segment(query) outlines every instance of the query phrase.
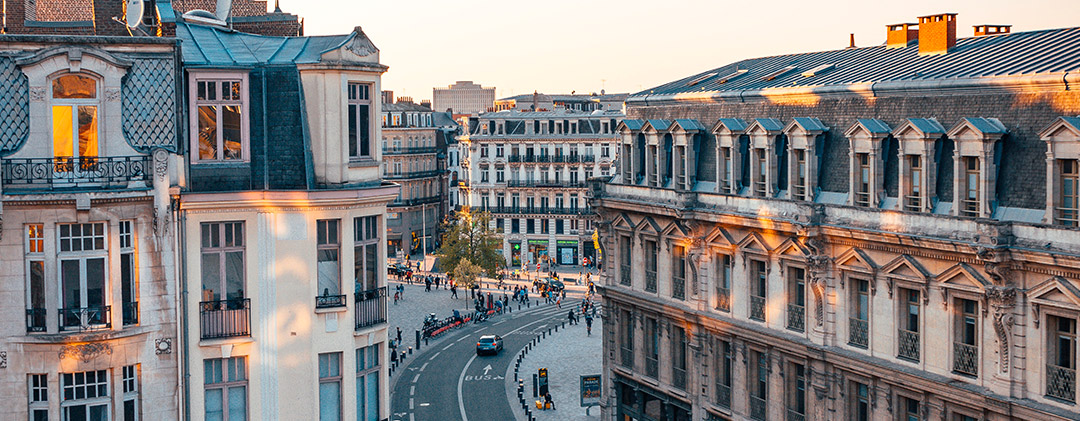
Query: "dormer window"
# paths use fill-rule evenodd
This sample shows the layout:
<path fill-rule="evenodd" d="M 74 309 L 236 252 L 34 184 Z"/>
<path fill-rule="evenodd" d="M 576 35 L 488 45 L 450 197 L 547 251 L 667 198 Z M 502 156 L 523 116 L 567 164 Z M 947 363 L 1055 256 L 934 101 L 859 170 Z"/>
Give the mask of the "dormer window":
<path fill-rule="evenodd" d="M 905 158 L 906 173 L 904 199 L 904 210 L 916 212 L 923 210 L 922 191 L 923 169 L 921 155 L 906 155 Z"/>
<path fill-rule="evenodd" d="M 856 181 L 855 186 L 855 203 L 857 206 L 870 207 L 872 202 L 871 199 L 871 164 L 869 154 L 864 153 L 856 154 L 856 161 L 858 165 L 855 174 Z"/>
<path fill-rule="evenodd" d="M 979 182 L 980 176 L 980 170 L 979 159 L 975 157 L 963 157 L 963 184 L 961 193 L 963 197 L 961 200 L 960 214 L 964 216 L 978 217 L 980 208 Z"/>
<path fill-rule="evenodd" d="M 191 131 L 193 135 L 193 159 L 198 162 L 225 161 L 243 161 L 248 159 L 248 133 L 246 87 L 248 82 L 245 74 L 206 73 L 192 75 Z"/>
<path fill-rule="evenodd" d="M 787 186 L 783 187 L 788 191 L 788 197 L 795 200 L 813 201 L 818 169 L 818 144 L 825 132 L 829 130 L 819 119 L 807 117 L 797 117 L 782 130 L 787 137 L 787 151 L 788 161 L 786 165 Z"/>
<path fill-rule="evenodd" d="M 348 129 L 349 155 L 350 159 L 369 159 L 373 158 L 372 133 L 372 128 L 370 121 L 372 111 L 370 95 L 371 85 L 362 83 L 348 83 Z M 399 124 L 395 114 L 395 125 Z"/>
<path fill-rule="evenodd" d="M 903 196 L 903 210 L 918 212 L 933 212 L 935 203 L 930 200 L 936 196 L 935 187 L 937 180 L 936 168 L 938 163 L 935 158 L 943 144 L 945 130 L 935 119 L 909 118 L 891 134 L 899 142 L 898 157 L 903 164 L 899 176 L 899 190 Z"/>
<path fill-rule="evenodd" d="M 1047 177 L 1046 211 L 1044 222 L 1073 227 L 1079 226 L 1080 206 L 1078 189 L 1080 185 L 1078 177 L 1080 173 L 1080 117 L 1060 117 L 1038 134 L 1047 145 L 1046 159 Z"/>
<path fill-rule="evenodd" d="M 953 184 L 953 200 L 952 215 L 972 217 L 990 217 L 995 200 L 996 150 L 1007 132 L 1005 126 L 994 118 L 964 118 L 948 133 L 948 137 L 954 141 L 955 145 L 953 156 L 954 175 Z"/>
<path fill-rule="evenodd" d="M 98 107 L 97 80 L 91 77 L 79 74 L 66 74 L 52 80 L 52 116 L 53 152 L 55 159 L 55 171 L 60 172 L 75 171 L 75 165 L 79 165 L 79 170 L 91 170 L 99 151 Z"/>
<path fill-rule="evenodd" d="M 1057 183 L 1059 187 L 1057 193 L 1057 206 L 1054 210 L 1056 223 L 1067 226 L 1078 226 L 1078 208 L 1080 208 L 1080 194 L 1076 191 L 1080 185 L 1080 162 L 1076 159 L 1062 159 L 1057 161 Z"/>

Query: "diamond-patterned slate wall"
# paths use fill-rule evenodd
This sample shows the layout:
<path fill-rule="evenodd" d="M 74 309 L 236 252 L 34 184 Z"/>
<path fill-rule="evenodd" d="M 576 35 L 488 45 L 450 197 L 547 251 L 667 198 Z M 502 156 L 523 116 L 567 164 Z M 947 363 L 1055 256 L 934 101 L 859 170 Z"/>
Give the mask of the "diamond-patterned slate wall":
<path fill-rule="evenodd" d="M 0 156 L 5 156 L 18 150 L 28 137 L 29 129 L 29 88 L 27 79 L 16 66 L 13 57 L 0 57 Z"/>
<path fill-rule="evenodd" d="M 177 153 L 176 131 L 175 84 L 175 65 L 173 59 L 155 58 L 137 58 L 123 81 L 122 90 L 123 132 L 129 144 L 138 151 L 148 154 L 152 148 L 160 147 Z"/>

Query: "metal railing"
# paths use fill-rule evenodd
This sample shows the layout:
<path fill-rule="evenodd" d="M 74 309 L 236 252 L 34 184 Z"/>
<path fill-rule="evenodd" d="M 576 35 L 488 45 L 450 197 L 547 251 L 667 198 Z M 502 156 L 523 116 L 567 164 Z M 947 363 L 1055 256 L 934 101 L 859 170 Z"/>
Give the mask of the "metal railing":
<path fill-rule="evenodd" d="M 382 149 L 384 155 L 418 154 L 426 154 L 435 153 L 439 150 L 434 146 L 430 146 L 428 147 L 391 147 Z"/>
<path fill-rule="evenodd" d="M 387 206 L 393 207 L 396 206 L 414 206 L 418 205 L 427 204 L 437 203 L 442 200 L 442 196 L 430 196 L 426 197 L 416 198 L 411 199 L 397 200 L 389 203 Z"/>
<path fill-rule="evenodd" d="M 922 210 L 922 200 L 921 196 L 915 195 L 906 195 L 904 198 L 904 210 L 909 211 L 918 212 Z"/>
<path fill-rule="evenodd" d="M 620 347 L 620 362 L 621 366 L 629 369 L 633 368 L 634 353 L 632 348 L 624 346 Z"/>
<path fill-rule="evenodd" d="M 645 291 L 654 293 L 657 291 L 657 287 L 656 272 L 647 270 L 645 274 Z"/>
<path fill-rule="evenodd" d="M 139 323 L 139 303 L 136 301 L 132 302 L 127 302 L 122 304 L 122 325 L 126 326 L 131 325 L 135 325 Z"/>
<path fill-rule="evenodd" d="M 113 156 L 109 157 L 72 157 L 9 159 L 0 160 L 0 170 L 4 187 L 53 188 L 81 188 L 120 189 L 127 188 L 129 182 L 142 181 L 149 185 L 152 180 L 152 165 L 150 156 Z"/>
<path fill-rule="evenodd" d="M 953 371 L 957 373 L 973 376 L 978 376 L 978 347 L 975 345 L 971 345 L 960 342 L 954 342 L 954 352 Z"/>
<path fill-rule="evenodd" d="M 628 265 L 621 265 L 620 270 L 620 284 L 626 286 L 631 286 L 631 267 Z"/>
<path fill-rule="evenodd" d="M 868 192 L 855 192 L 855 205 L 860 206 L 866 207 L 870 206 L 870 196 Z"/>
<path fill-rule="evenodd" d="M 224 338 L 242 336 L 250 336 L 251 332 L 250 321 L 250 298 L 238 298 L 234 299 L 200 302 L 200 313 L 201 339 L 207 339 Z"/>
<path fill-rule="evenodd" d="M 676 388 L 682 390 L 686 390 L 687 386 L 687 374 L 685 368 L 673 367 L 672 376 L 672 385 Z"/>
<path fill-rule="evenodd" d="M 898 329 L 898 357 L 916 362 L 918 362 L 920 358 L 920 335 L 916 332 L 906 330 L 901 328 L 902 329 Z"/>
<path fill-rule="evenodd" d="M 750 307 L 749 318 L 753 320 L 764 322 L 765 320 L 765 299 L 766 298 L 754 295 L 750 295 Z"/>
<path fill-rule="evenodd" d="M 384 174 L 383 178 L 388 180 L 432 177 L 437 176 L 444 172 L 441 170 L 431 170 L 429 171 L 422 171 L 400 172 L 389 172 Z"/>
<path fill-rule="evenodd" d="M 387 312 L 387 288 L 386 286 L 355 293 L 355 329 L 357 330 L 386 322 Z"/>
<path fill-rule="evenodd" d="M 804 333 L 805 327 L 805 307 L 800 305 L 792 304 L 788 304 L 787 309 L 787 329 Z"/>
<path fill-rule="evenodd" d="M 491 213 L 500 214 L 532 214 L 555 215 L 581 215 L 592 214 L 591 207 L 577 207 L 573 208 L 567 207 L 536 207 L 490 206 L 485 209 Z"/>
<path fill-rule="evenodd" d="M 1080 221 L 1080 212 L 1077 208 L 1063 207 L 1060 206 L 1055 208 L 1056 210 L 1056 223 L 1060 225 L 1069 226 L 1077 226 Z"/>
<path fill-rule="evenodd" d="M 646 375 L 653 378 L 658 378 L 658 361 L 657 357 L 647 355 L 645 360 L 646 364 Z"/>
<path fill-rule="evenodd" d="M 94 306 L 96 307 L 73 308 L 63 308 L 59 309 L 59 331 L 79 330 L 85 331 L 111 328 L 111 306 Z"/>
<path fill-rule="evenodd" d="M 961 199 L 960 216 L 979 217 L 980 204 L 980 200 L 970 199 Z"/>
<path fill-rule="evenodd" d="M 1076 398 L 1076 370 L 1051 364 L 1047 364 L 1046 381 L 1047 396 L 1071 402 L 1075 402 Z"/>
<path fill-rule="evenodd" d="M 43 308 L 33 308 L 31 309 L 26 309 L 26 327 L 28 333 L 35 332 L 46 332 L 47 328 L 46 326 L 47 322 L 47 311 Z"/>
<path fill-rule="evenodd" d="M 547 188 L 585 188 L 585 182 L 573 182 L 565 180 L 558 181 L 548 180 L 509 180 L 507 183 L 507 187 L 512 188 L 532 188 L 536 187 Z"/>
<path fill-rule="evenodd" d="M 805 415 L 794 410 L 789 408 L 787 411 L 787 416 L 786 421 L 805 421 Z"/>
<path fill-rule="evenodd" d="M 331 308 L 346 307 L 347 295 L 322 295 L 320 296 L 316 296 L 315 303 L 315 308 Z"/>
<path fill-rule="evenodd" d="M 731 404 L 731 386 L 718 383 L 716 385 L 716 396 L 717 404 L 722 407 L 726 408 L 730 408 Z"/>
<path fill-rule="evenodd" d="M 673 276 L 672 279 L 672 298 L 680 300 L 685 300 L 685 279 L 681 277 Z"/>
<path fill-rule="evenodd" d="M 717 293 L 717 298 L 716 309 L 727 312 L 730 311 L 730 290 L 727 288 L 723 288 L 719 287 L 716 289 Z"/>
<path fill-rule="evenodd" d="M 750 396 L 749 402 L 750 404 L 750 415 L 751 419 L 761 421 L 766 421 L 766 401 L 762 398 L 754 396 Z"/>
<path fill-rule="evenodd" d="M 595 162 L 595 155 L 577 155 L 573 154 L 561 155 L 522 155 L 509 155 L 507 160 L 512 163 L 575 163 L 584 162 L 588 163 Z"/>
<path fill-rule="evenodd" d="M 864 349 L 868 347 L 868 322 L 869 321 L 857 318 L 849 318 L 849 345 L 859 347 Z"/>

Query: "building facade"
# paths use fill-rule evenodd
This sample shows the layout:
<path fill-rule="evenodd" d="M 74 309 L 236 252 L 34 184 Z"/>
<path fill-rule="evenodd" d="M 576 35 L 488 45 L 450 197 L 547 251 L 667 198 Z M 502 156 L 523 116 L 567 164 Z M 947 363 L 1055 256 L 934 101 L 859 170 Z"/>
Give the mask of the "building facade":
<path fill-rule="evenodd" d="M 471 81 L 458 81 L 446 88 L 433 88 L 433 110 L 441 112 L 451 111 L 455 119 L 461 116 L 470 116 L 474 117 L 491 109 L 495 100 L 495 87 L 486 88 Z"/>
<path fill-rule="evenodd" d="M 459 137 L 459 145 L 463 170 L 470 178 L 463 188 L 459 187 L 459 203 L 491 212 L 496 230 L 503 236 L 503 253 L 509 268 L 540 263 L 564 265 L 582 264 L 582 257 L 594 256 L 595 248 L 592 244 L 592 220 L 585 196 L 586 179 L 614 174 L 617 151 L 615 128 L 623 117 L 621 112 L 596 111 L 589 113 L 559 110 L 547 112 L 506 111 L 481 114 L 467 136 Z"/>
<path fill-rule="evenodd" d="M 0 161 L 0 284 L 0 299 L 7 303 L 0 315 L 0 381 L 5 385 L 0 392 L 0 418 L 25 420 L 132 419 L 175 419 L 178 389 L 176 296 L 175 235 L 169 225 L 170 191 L 179 182 L 175 80 L 178 67 L 175 40 L 157 38 L 86 36 L 73 45 L 71 36 L 0 35 Z"/>
<path fill-rule="evenodd" d="M 920 17 L 918 24 L 889 25 L 887 45 L 756 59 L 736 63 L 635 94 L 628 99 L 628 118 L 619 128 L 622 165 L 609 184 L 592 186 L 590 203 L 599 213 L 607 269 L 604 275 L 604 419 L 670 420 L 937 419 L 947 420 L 1076 419 L 1077 322 L 1080 317 L 1080 237 L 1077 230 L 1077 168 L 1080 146 L 1080 95 L 1068 87 L 1080 79 L 1073 69 L 1080 56 L 1080 27 L 1013 33 L 1003 30 L 956 39 L 956 14 Z"/>
<path fill-rule="evenodd" d="M 177 36 L 183 44 L 182 116 L 188 149 L 176 212 L 180 273 L 181 344 L 187 351 L 181 360 L 182 399 L 191 419 L 348 419 L 381 420 L 389 417 L 387 356 L 385 259 L 386 206 L 398 193 L 398 186 L 381 181 L 380 85 L 385 66 L 379 63 L 379 51 L 359 28 L 346 35 L 310 37 L 276 37 L 251 35 L 215 26 L 177 22 Z"/>
<path fill-rule="evenodd" d="M 395 256 L 399 253 L 410 254 L 435 251 L 440 225 L 447 213 L 449 185 L 447 179 L 447 139 L 455 136 L 459 129 L 447 113 L 435 113 L 430 108 L 407 101 L 400 101 L 382 104 L 382 119 L 383 179 L 402 185 L 399 197 L 388 205 L 387 224 L 387 245 L 390 256 Z"/>
<path fill-rule="evenodd" d="M 519 95 L 501 99 L 494 101 L 494 112 L 515 109 L 521 111 L 550 111 L 560 109 L 588 112 L 599 110 L 618 111 L 623 111 L 625 101 L 629 95 L 624 93 L 620 94 L 606 94 L 602 90 L 600 94 L 593 93 L 589 94 L 544 94 L 536 93 Z"/>

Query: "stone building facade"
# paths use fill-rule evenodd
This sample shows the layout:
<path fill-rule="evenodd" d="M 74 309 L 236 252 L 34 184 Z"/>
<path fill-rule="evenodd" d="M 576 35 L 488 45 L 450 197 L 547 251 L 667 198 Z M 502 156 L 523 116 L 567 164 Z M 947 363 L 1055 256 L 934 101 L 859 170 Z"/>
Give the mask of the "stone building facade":
<path fill-rule="evenodd" d="M 484 87 L 471 81 L 458 81 L 446 88 L 433 88 L 433 109 L 440 112 L 451 111 L 455 119 L 461 116 L 475 117 L 491 109 L 495 100 L 495 87 Z"/>
<path fill-rule="evenodd" d="M 70 36 L 0 35 L 0 178 L 0 301 L 6 303 L 0 317 L 0 394 L 1 419 L 173 419 L 178 412 L 178 391 L 175 232 L 169 222 L 170 190 L 177 186 L 179 170 L 174 77 L 178 70 L 175 40 L 137 37 L 81 37 L 75 45 Z"/>
<path fill-rule="evenodd" d="M 1077 323 L 1080 316 L 1080 236 L 1077 231 L 1077 166 L 1080 150 L 1080 95 L 1068 88 L 1080 78 L 1068 65 L 1078 59 L 1080 27 L 955 39 L 956 14 L 925 16 L 916 24 L 890 25 L 887 45 L 747 60 L 653 88 L 628 98 L 628 118 L 619 126 L 621 166 L 609 184 L 590 186 L 590 204 L 597 210 L 607 264 L 604 276 L 604 419 L 674 420 L 931 419 L 955 420 L 1074 419 L 1077 413 Z"/>
<path fill-rule="evenodd" d="M 624 116 L 620 111 L 595 111 L 590 113 L 561 110 L 545 112 L 525 112 L 512 110 L 482 114 L 470 130 L 470 134 L 459 138 L 463 171 L 469 175 L 468 183 L 459 190 L 463 196 L 460 203 L 492 212 L 496 231 L 503 236 L 503 254 L 509 267 L 540 264 L 581 265 L 583 257 L 595 257 L 595 248 L 592 243 L 592 220 L 585 196 L 586 179 L 614 174 L 617 151 L 615 128 Z"/>

